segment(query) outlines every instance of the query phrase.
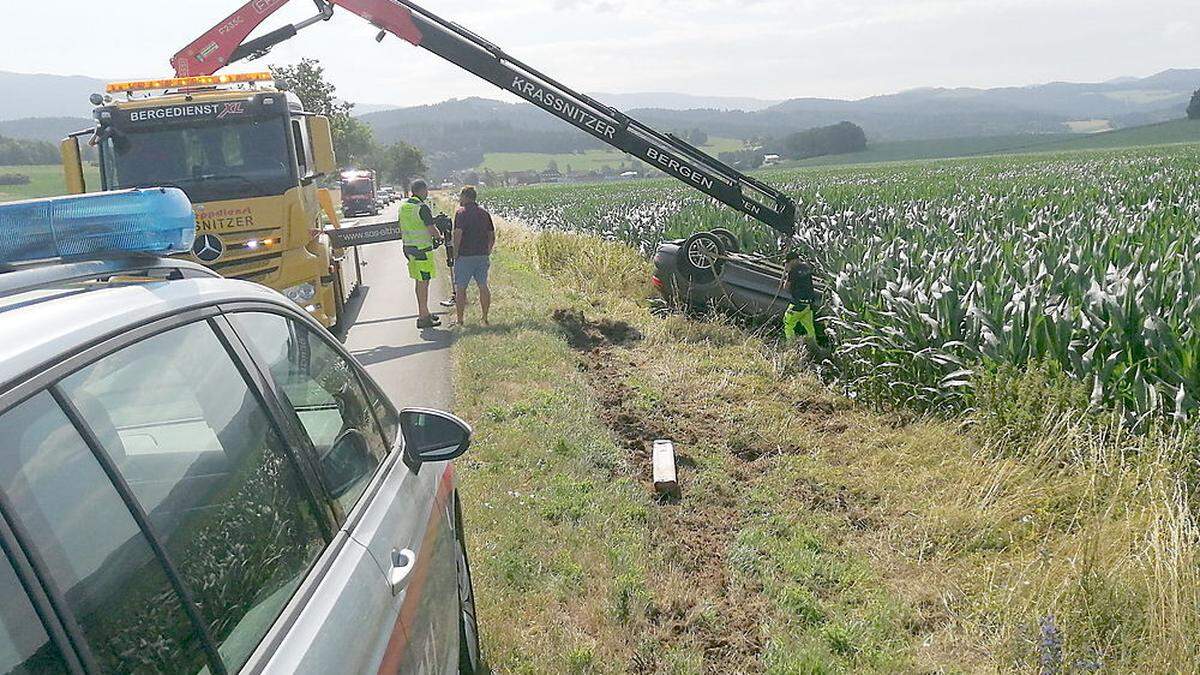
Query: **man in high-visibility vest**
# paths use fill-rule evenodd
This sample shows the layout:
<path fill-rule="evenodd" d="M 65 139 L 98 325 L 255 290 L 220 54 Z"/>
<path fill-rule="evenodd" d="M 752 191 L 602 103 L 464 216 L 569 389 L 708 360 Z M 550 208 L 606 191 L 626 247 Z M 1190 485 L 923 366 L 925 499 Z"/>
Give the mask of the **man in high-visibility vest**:
<path fill-rule="evenodd" d="M 404 254 L 407 260 L 409 276 L 414 280 L 419 315 L 416 325 L 420 328 L 429 328 L 440 325 L 440 319 L 429 312 L 428 302 L 430 281 L 436 276 L 436 269 L 432 252 L 443 241 L 429 205 L 427 184 L 422 180 L 415 180 L 410 187 L 411 196 L 403 201 L 400 208 L 398 221 L 401 230 Z"/>

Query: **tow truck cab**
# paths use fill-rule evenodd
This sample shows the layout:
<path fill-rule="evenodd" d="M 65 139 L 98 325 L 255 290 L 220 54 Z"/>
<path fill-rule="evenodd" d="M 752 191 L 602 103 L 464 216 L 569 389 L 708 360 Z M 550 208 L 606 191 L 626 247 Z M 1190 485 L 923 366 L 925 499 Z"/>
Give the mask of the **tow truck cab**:
<path fill-rule="evenodd" d="M 95 127 L 75 134 L 62 141 L 62 155 L 69 191 L 85 192 L 78 138 L 90 135 L 99 149 L 101 191 L 172 185 L 183 190 L 194 205 L 198 234 L 189 258 L 226 276 L 258 282 L 282 292 L 327 327 L 335 324 L 352 285 L 322 234 L 322 201 L 318 180 L 337 171 L 328 118 L 307 113 L 296 95 L 277 88 L 269 72 L 239 75 L 114 83 L 108 86 L 106 96 L 93 95 Z M 329 212 L 326 217 L 336 226 L 336 214 Z"/>

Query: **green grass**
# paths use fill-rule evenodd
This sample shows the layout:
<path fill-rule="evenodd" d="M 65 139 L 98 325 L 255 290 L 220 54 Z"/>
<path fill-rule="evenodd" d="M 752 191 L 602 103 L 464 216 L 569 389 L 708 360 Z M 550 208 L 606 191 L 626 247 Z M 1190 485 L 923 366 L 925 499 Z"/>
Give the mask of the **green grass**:
<path fill-rule="evenodd" d="M 908 422 L 875 412 L 823 388 L 800 357 L 728 325 L 651 315 L 644 304 L 646 263 L 633 249 L 591 237 L 502 226 L 493 267 L 494 327 L 463 330 L 454 348 L 457 410 L 476 426 L 476 443 L 459 468 L 486 657 L 496 672 L 1051 672 L 1050 663 L 1109 672 L 1195 672 L 1200 665 L 1200 557 L 1190 484 L 1193 439 L 1164 434 L 1142 436 L 1096 426 L 1040 402 L 1072 398 L 1055 394 L 1056 379 L 997 373 L 985 398 L 990 418 Z M 571 349 L 551 315 L 559 307 L 638 327 L 645 339 L 586 353 Z M 661 434 L 676 439 L 683 498 L 676 504 L 653 499 L 642 440 Z M 1005 420 L 1019 420 L 1028 442 L 1015 446 L 991 431 Z"/>
<path fill-rule="evenodd" d="M 598 149 L 579 153 L 487 153 L 479 170 L 489 169 L 496 172 L 540 171 L 545 170 L 551 161 L 556 163 L 560 171 L 566 174 L 568 167 L 574 172 L 599 170 L 606 167 L 617 168 L 623 164 L 628 164 L 633 160 L 630 156 L 616 150 Z M 719 138 L 713 137 L 703 149 L 714 156 L 722 152 L 738 150 L 743 146 L 743 142 L 737 139 Z"/>
<path fill-rule="evenodd" d="M 1200 143 L 1200 121 L 1182 119 L 1162 123 L 1089 134 L 1033 134 L 871 143 L 866 151 L 858 153 L 820 157 L 788 164 L 790 166 L 827 166 L 976 156 L 1111 149 L 1184 143 Z"/>
<path fill-rule="evenodd" d="M 0 185 L 0 202 L 63 195 L 66 189 L 61 165 L 37 165 L 35 166 L 0 166 L 0 174 L 16 173 L 29 176 L 31 180 L 29 184 L 12 186 Z M 89 189 L 97 189 L 99 185 L 99 171 L 97 167 L 87 166 L 85 170 L 85 178 Z"/>

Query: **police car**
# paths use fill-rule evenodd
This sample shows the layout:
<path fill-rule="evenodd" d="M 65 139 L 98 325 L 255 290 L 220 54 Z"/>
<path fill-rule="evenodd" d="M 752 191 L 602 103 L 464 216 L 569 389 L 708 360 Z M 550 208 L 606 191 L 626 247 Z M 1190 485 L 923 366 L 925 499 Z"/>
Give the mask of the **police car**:
<path fill-rule="evenodd" d="M 0 204 L 0 672 L 330 673 L 373 672 L 472 672 L 479 666 L 478 633 L 453 463 L 470 445 L 471 429 L 451 414 L 425 409 L 396 410 L 364 370 L 329 333 L 278 292 L 247 282 L 224 279 L 204 267 L 163 256 L 190 250 L 195 232 L 191 204 L 177 189 L 150 189 Z"/>

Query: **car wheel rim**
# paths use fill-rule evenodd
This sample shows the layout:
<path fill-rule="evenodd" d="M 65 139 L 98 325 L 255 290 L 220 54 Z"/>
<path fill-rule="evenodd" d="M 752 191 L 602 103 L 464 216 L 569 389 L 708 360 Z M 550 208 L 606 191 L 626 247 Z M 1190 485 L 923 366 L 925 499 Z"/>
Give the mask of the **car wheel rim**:
<path fill-rule="evenodd" d="M 706 238 L 693 241 L 688 251 L 688 260 L 695 268 L 703 270 L 711 269 L 715 264 L 720 255 L 719 245 L 713 241 Z"/>

